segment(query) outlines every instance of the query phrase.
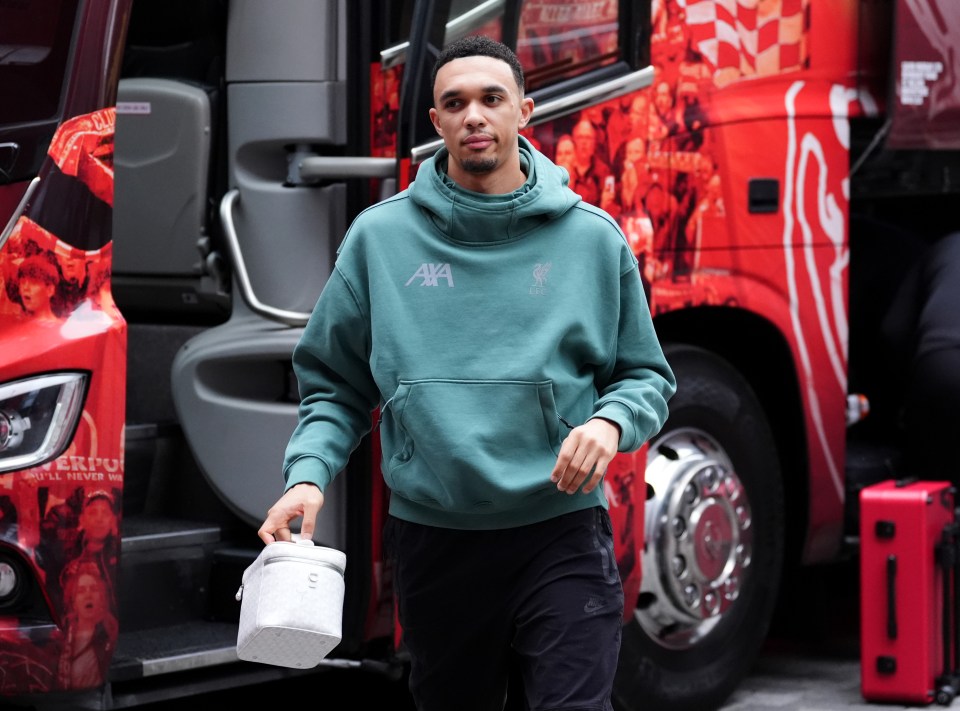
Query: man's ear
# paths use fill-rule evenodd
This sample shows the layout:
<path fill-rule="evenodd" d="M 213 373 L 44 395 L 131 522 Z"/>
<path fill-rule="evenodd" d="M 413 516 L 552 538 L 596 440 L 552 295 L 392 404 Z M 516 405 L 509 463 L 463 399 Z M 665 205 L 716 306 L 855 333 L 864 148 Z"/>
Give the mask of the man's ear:
<path fill-rule="evenodd" d="M 429 108 L 429 115 L 437 133 L 442 137 L 443 135 L 439 120 L 439 116 L 437 110 L 434 108 Z"/>
<path fill-rule="evenodd" d="M 533 99 L 529 97 L 525 97 L 521 102 L 520 108 L 521 112 L 519 123 L 519 128 L 522 129 L 528 124 L 532 116 L 534 108 L 534 103 Z"/>

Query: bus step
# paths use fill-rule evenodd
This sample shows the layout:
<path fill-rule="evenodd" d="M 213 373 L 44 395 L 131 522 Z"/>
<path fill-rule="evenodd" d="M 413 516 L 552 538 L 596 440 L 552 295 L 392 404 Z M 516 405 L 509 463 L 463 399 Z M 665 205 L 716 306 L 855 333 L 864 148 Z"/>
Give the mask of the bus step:
<path fill-rule="evenodd" d="M 233 624 L 197 621 L 165 627 L 131 632 L 121 632 L 109 674 L 110 681 L 115 682 L 154 676 L 236 662 L 237 626 Z"/>
<path fill-rule="evenodd" d="M 216 525 L 132 515 L 123 521 L 119 575 L 118 603 L 121 630 L 130 632 L 174 626 L 208 618 L 210 604 L 211 573 L 215 549 L 223 546 L 220 527 Z"/>

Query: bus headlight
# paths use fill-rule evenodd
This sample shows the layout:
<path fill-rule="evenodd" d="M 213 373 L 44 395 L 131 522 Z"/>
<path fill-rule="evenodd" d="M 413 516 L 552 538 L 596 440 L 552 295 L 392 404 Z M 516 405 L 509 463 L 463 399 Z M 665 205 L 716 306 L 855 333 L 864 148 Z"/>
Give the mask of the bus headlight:
<path fill-rule="evenodd" d="M 22 442 L 25 431 L 30 428 L 30 423 L 29 419 L 24 420 L 17 412 L 10 412 L 0 411 L 0 452 L 18 447 Z"/>
<path fill-rule="evenodd" d="M 22 586 L 20 572 L 15 564 L 8 560 L 0 559 L 0 607 L 6 606 L 15 601 Z"/>
<path fill-rule="evenodd" d="M 0 473 L 32 467 L 53 459 L 64 451 L 70 442 L 81 413 L 86 388 L 87 374 L 72 372 L 37 376 L 0 385 Z"/>

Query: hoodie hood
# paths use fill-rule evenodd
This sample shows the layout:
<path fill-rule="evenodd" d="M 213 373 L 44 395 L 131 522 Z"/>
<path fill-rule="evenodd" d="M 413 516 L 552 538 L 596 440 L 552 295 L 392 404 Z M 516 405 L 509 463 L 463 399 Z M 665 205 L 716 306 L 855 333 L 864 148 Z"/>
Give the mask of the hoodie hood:
<path fill-rule="evenodd" d="M 528 140 L 519 136 L 520 166 L 527 176 L 525 183 L 512 193 L 495 195 L 474 192 L 457 185 L 446 173 L 448 150 L 443 146 L 435 155 L 422 164 L 409 190 L 410 198 L 430 216 L 431 220 L 446 237 L 457 242 L 490 244 L 519 238 L 528 232 L 563 215 L 580 201 L 580 197 L 567 187 L 568 176 L 566 171 L 553 163 L 533 147 Z"/>

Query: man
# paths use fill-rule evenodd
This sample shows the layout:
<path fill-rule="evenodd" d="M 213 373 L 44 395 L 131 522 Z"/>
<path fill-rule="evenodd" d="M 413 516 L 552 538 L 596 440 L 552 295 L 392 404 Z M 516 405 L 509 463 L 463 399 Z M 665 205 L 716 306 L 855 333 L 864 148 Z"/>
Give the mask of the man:
<path fill-rule="evenodd" d="M 609 206 L 604 202 L 612 199 L 613 190 L 608 188 L 607 178 L 612 175 L 609 166 L 598 154 L 597 145 L 597 129 L 588 119 L 583 118 L 573 127 L 572 134 L 575 145 L 575 157 L 574 174 L 570 175 L 576 186 L 576 191 L 584 201 L 599 205 L 605 209 Z"/>
<path fill-rule="evenodd" d="M 555 163 L 567 170 L 569 182 L 573 180 L 575 167 L 575 144 L 572 137 L 568 134 L 563 134 L 557 140 L 555 148 Z"/>
<path fill-rule="evenodd" d="M 302 534 L 311 537 L 324 490 L 370 425 L 369 412 L 379 404 L 383 474 L 392 492 L 386 540 L 394 561 L 400 620 L 412 659 L 410 687 L 420 710 L 497 709 L 503 706 L 508 666 L 518 659 L 530 709 L 609 709 L 624 607 L 601 479 L 615 452 L 635 450 L 662 426 L 675 384 L 654 332 L 633 256 L 613 220 L 565 188 L 565 174 L 517 134 L 530 120 L 534 101 L 524 96 L 522 70 L 512 51 L 483 37 L 468 37 L 443 50 L 434 69 L 434 107 L 429 114 L 445 146 L 422 166 L 410 189 L 361 213 L 348 231 L 334 269 L 293 357 L 303 399 L 298 423 L 285 456 L 286 492 L 270 511 L 259 533 L 263 541 L 290 540 L 289 522 L 303 515 Z"/>
<path fill-rule="evenodd" d="M 69 316 L 81 303 L 88 295 L 88 290 L 90 279 L 89 269 L 90 264 L 80 250 L 74 249 L 59 241 L 56 250 L 58 268 L 62 277 L 58 283 L 54 301 L 56 313 L 63 317 Z"/>
<path fill-rule="evenodd" d="M 960 486 L 960 476 L 954 459 L 945 445 L 960 429 L 960 415 L 956 409 L 960 397 L 960 318 L 955 307 L 960 300 L 960 231 L 938 239 L 927 249 L 906 274 L 882 322 L 883 342 L 889 355 L 885 372 L 901 386 L 895 390 L 902 401 L 901 421 L 909 469 L 926 478 L 948 480 Z M 912 255 L 904 253 L 902 259 L 908 259 Z"/>

